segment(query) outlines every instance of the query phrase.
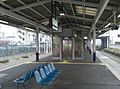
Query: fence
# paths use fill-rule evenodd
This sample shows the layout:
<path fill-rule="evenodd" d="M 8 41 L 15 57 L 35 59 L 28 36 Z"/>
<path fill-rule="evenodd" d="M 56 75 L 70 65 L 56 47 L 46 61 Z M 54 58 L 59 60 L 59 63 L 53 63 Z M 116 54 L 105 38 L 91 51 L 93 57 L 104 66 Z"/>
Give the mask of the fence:
<path fill-rule="evenodd" d="M 11 55 L 15 55 L 23 53 L 35 52 L 36 48 L 35 46 L 29 45 L 3 45 L 5 46 L 0 46 L 0 57 L 11 56 Z"/>

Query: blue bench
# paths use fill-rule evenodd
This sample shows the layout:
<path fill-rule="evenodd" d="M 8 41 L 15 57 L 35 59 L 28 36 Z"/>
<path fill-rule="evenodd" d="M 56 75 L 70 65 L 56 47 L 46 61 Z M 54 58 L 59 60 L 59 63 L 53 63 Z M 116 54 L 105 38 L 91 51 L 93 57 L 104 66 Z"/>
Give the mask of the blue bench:
<path fill-rule="evenodd" d="M 14 80 L 13 82 L 16 83 L 17 87 L 17 89 L 19 89 L 19 85 L 23 85 L 24 89 L 26 89 L 25 84 L 27 81 L 34 77 L 34 73 L 37 69 L 38 68 L 34 68 L 28 71 L 20 77 Z M 41 67 L 40 65 L 39 68 Z"/>
<path fill-rule="evenodd" d="M 39 71 L 35 71 L 34 73 L 35 79 L 37 83 L 38 84 L 44 86 L 44 85 L 48 85 L 52 84 L 53 80 L 60 74 L 60 71 L 56 69 L 52 63 L 48 64 L 47 64 L 39 69 L 41 70 Z"/>
<path fill-rule="evenodd" d="M 22 86 L 26 89 L 24 83 L 28 80 L 30 79 L 31 71 L 26 72 L 23 76 L 22 76 L 19 78 L 15 79 L 17 80 L 12 81 L 17 84 L 17 89 L 19 88 L 19 85 L 24 85 Z"/>
<path fill-rule="evenodd" d="M 46 63 L 48 64 L 44 64 L 32 69 L 29 71 L 28 71 L 23 75 L 19 78 L 18 78 L 12 82 L 16 83 L 17 87 L 17 89 L 19 89 L 19 85 L 23 85 L 24 89 L 26 89 L 25 84 L 29 79 L 30 82 L 30 79 L 34 77 L 37 83 L 37 84 L 41 84 L 42 86 L 45 85 L 52 84 L 52 81 L 59 75 L 61 71 L 57 70 L 54 65 L 53 63 L 48 63 L 50 64 Z"/>

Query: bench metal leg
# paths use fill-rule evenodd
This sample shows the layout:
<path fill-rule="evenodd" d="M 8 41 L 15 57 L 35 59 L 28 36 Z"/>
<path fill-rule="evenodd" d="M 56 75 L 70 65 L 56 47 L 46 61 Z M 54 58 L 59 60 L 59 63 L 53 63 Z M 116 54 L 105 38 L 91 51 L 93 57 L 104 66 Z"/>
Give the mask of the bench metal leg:
<path fill-rule="evenodd" d="M 26 89 L 25 85 L 23 84 L 22 84 L 24 88 L 25 89 Z"/>
<path fill-rule="evenodd" d="M 19 84 L 17 84 L 17 89 L 19 89 Z"/>
<path fill-rule="evenodd" d="M 42 89 L 42 86 L 39 88 Z"/>

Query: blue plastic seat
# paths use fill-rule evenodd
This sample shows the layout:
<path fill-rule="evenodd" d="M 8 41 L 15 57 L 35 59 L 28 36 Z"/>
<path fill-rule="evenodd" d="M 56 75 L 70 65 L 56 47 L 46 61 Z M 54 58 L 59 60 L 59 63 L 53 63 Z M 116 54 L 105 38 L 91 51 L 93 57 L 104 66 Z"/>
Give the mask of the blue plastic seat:
<path fill-rule="evenodd" d="M 48 84 L 51 84 L 53 79 L 53 78 L 46 75 L 44 70 L 42 69 L 44 68 L 40 68 L 40 74 L 43 80 L 44 81 Z"/>
<path fill-rule="evenodd" d="M 43 67 L 44 70 L 47 76 L 49 76 L 51 74 L 47 66 L 47 65 Z"/>
<path fill-rule="evenodd" d="M 31 71 L 29 71 L 24 74 L 24 75 L 17 79 L 12 82 L 15 82 L 17 85 L 17 89 L 19 88 L 19 85 L 24 85 L 22 86 L 26 89 L 24 84 L 28 79 L 29 81 Z"/>
<path fill-rule="evenodd" d="M 34 68 L 31 70 L 30 77 L 31 79 L 34 75 L 35 70 L 36 72 L 36 68 Z"/>
<path fill-rule="evenodd" d="M 46 75 L 49 77 L 52 77 L 54 80 L 56 76 L 57 75 L 53 74 L 53 70 L 51 73 L 49 70 L 47 66 L 47 65 L 43 67 L 44 70 Z"/>
<path fill-rule="evenodd" d="M 56 69 L 53 63 L 50 63 L 50 65 L 53 71 L 56 72 L 54 71 L 59 72 L 60 72 L 60 71 Z"/>
<path fill-rule="evenodd" d="M 35 70 L 40 71 L 41 65 L 35 68 L 37 69 Z"/>
<path fill-rule="evenodd" d="M 50 65 L 51 64 L 47 64 L 48 69 L 50 73 L 53 73 L 54 71 Z"/>
<path fill-rule="evenodd" d="M 54 72 L 56 69 L 53 63 L 50 63 L 51 66 Z"/>
<path fill-rule="evenodd" d="M 34 72 L 35 79 L 37 83 L 38 84 L 42 85 L 42 86 L 47 84 L 41 76 L 39 72 L 37 71 Z"/>
<path fill-rule="evenodd" d="M 53 74 L 58 76 L 59 75 L 61 71 L 57 70 L 54 65 L 55 64 L 52 63 L 48 64 L 49 71 L 50 70 L 52 70 Z"/>
<path fill-rule="evenodd" d="M 32 71 L 29 71 L 24 74 L 24 75 L 17 79 L 12 82 L 15 82 L 17 84 L 21 84 L 26 82 L 30 77 L 30 72 Z"/>

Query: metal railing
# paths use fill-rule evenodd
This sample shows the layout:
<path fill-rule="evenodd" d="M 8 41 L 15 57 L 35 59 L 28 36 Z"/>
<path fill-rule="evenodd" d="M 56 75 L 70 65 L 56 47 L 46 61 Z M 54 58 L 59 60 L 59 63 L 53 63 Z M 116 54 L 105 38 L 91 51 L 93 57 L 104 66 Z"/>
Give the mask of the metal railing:
<path fill-rule="evenodd" d="M 0 46 L 0 57 L 4 57 L 14 55 L 23 54 L 21 53 L 26 53 L 35 52 L 36 51 L 36 47 L 32 45 L 4 45 Z"/>

